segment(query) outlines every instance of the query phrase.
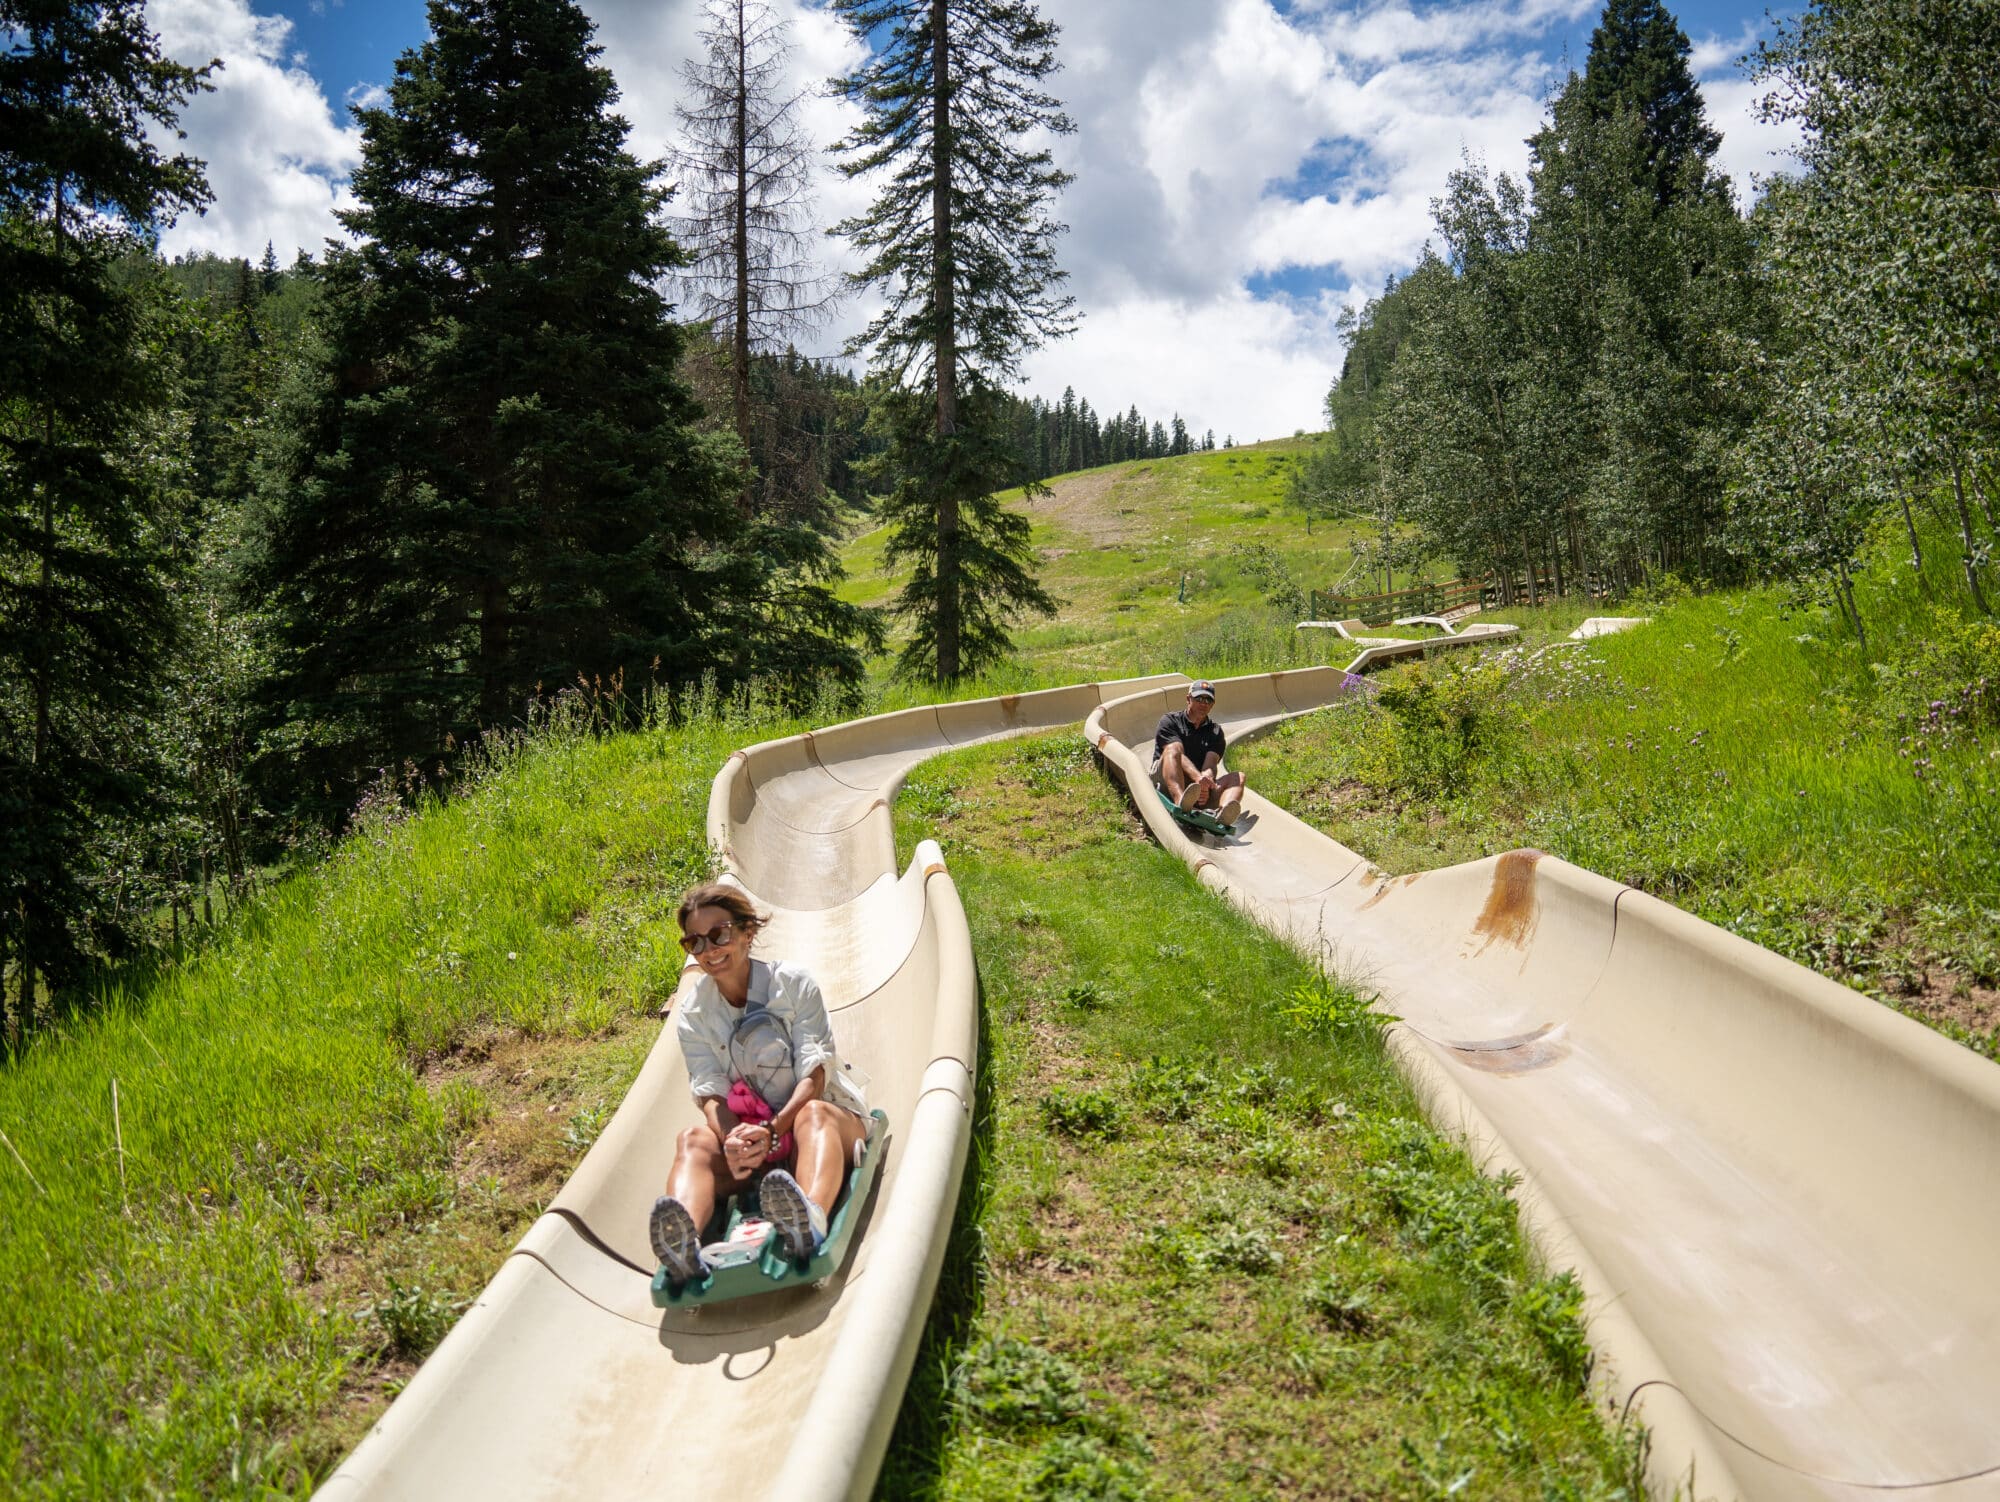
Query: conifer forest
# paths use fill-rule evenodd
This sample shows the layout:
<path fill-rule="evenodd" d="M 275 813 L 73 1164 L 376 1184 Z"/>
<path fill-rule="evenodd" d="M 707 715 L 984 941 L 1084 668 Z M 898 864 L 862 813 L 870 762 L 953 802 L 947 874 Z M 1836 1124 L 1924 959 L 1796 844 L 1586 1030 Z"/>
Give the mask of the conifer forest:
<path fill-rule="evenodd" d="M 0 975 L 6 1048 L 23 1048 L 117 966 L 173 952 L 339 837 L 362 801 L 446 790 L 467 757 L 568 704 L 610 730 L 684 694 L 750 695 L 801 710 L 842 708 L 876 672 L 947 687 L 1004 661 L 1020 624 L 1055 613 L 1023 513 L 1059 474 L 1218 448 L 1216 435 L 1102 392 L 1024 393 L 1023 361 L 1085 319 L 1062 268 L 1066 136 L 1060 29 L 1030 0 L 826 0 L 865 60 L 824 86 L 858 111 L 843 140 L 814 140 L 787 84 L 789 35 L 761 0 L 708 0 L 671 160 L 638 158 L 591 21 L 573 0 L 429 0 L 429 38 L 402 57 L 387 96 L 355 111 L 363 143 L 341 236 L 311 254 L 162 257 L 161 232 L 210 200 L 204 163 L 177 149 L 175 122 L 216 74 L 165 57 L 139 0 L 0 0 Z M 1309 517 L 1349 521 L 1383 588 L 1439 572 L 1497 577 L 1508 600 L 1777 579 L 1867 636 L 1853 575 L 1872 540 L 1950 551 L 1976 609 L 1993 610 L 2000 525 L 2000 5 L 1818 0 L 1779 24 L 1748 61 L 1768 115 L 1804 142 L 1794 169 L 1742 195 L 1724 172 L 1682 27 L 1660 0 L 1608 0 L 1586 56 L 1550 96 L 1522 180 L 1468 158 L 1437 187 L 1425 254 L 1344 319 L 1322 437 L 1291 475 L 1289 500 Z M 843 601 L 838 546 L 860 518 L 884 527 L 906 581 L 886 611 Z M 837 223 L 813 199 L 813 166 L 829 156 L 868 201 Z M 810 354 L 844 297 L 878 310 L 839 355 Z M 851 277 L 828 271 L 829 235 L 858 259 Z"/>

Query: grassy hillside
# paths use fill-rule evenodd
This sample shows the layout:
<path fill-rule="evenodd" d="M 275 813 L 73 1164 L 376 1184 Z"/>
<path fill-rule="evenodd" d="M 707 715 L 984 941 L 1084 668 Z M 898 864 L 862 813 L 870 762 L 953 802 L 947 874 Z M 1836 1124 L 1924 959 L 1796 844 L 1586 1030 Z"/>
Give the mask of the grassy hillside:
<path fill-rule="evenodd" d="M 1586 1398 L 1577 1287 L 1530 1264 L 1505 1189 L 1430 1131 L 1358 999 L 1200 885 L 1181 860 L 1158 849 L 1076 736 L 1060 733 L 937 757 L 916 770 L 898 808 L 899 846 L 934 833 L 947 849 L 979 953 L 986 1026 L 965 1228 L 954 1242 L 939 1304 L 878 1494 L 890 1498 L 1126 1499 L 1214 1497 L 1635 1498 L 1636 1436 L 1604 1424 Z"/>
<path fill-rule="evenodd" d="M 670 905 L 708 862 L 701 821 L 710 776 L 730 749 L 787 727 L 713 713 L 603 741 L 563 725 L 502 753 L 453 803 L 405 816 L 384 802 L 325 865 L 270 892 L 205 952 L 143 974 L 0 1069 L 1 1276 L 0 1491 L 32 1497 L 299 1495 L 339 1459 L 488 1277 L 602 1127 L 658 1031 L 650 1013 L 678 973 Z M 968 897 L 988 1011 L 979 1150 L 941 1304 L 885 1476 L 885 1495 L 1174 1496 L 1208 1457 L 1242 1490 L 1384 1496 L 1617 1496 L 1635 1451 L 1588 1412 L 1572 1291 L 1525 1262 L 1505 1198 L 1418 1124 L 1353 995 L 1322 983 L 1145 841 L 1078 741 L 1064 734 L 953 755 L 918 772 L 897 811 L 902 841 L 936 828 Z M 1413 869 L 1532 843 L 1659 893 L 2000 1055 L 2000 628 L 1968 617 L 1948 575 L 1918 580 L 1885 551 L 1864 575 L 1865 651 L 1825 613 L 1767 591 L 1647 600 L 1651 627 L 1584 646 L 1554 645 L 1593 605 L 1515 612 L 1524 640 L 1466 663 L 1392 675 L 1379 699 L 1301 721 L 1237 757 L 1260 788 L 1391 869 Z M 1277 511 L 1283 444 L 1075 476 L 1037 519 L 1051 580 L 1073 602 L 988 689 L 1169 667 L 1216 675 L 1342 652 L 1292 631 L 1285 589 L 1338 577 L 1346 546 Z M 912 689 L 879 687 L 864 709 L 908 703 Z"/>
<path fill-rule="evenodd" d="M 1534 845 L 1651 892 L 1920 1017 L 1992 1057 L 2000 1058 L 2000 631 L 1886 577 L 1863 595 L 1877 625 L 1869 652 L 1816 611 L 1795 611 L 1774 591 L 1750 591 L 1651 603 L 1652 625 L 1585 645 L 1494 651 L 1483 669 L 1406 671 L 1385 680 L 1384 707 L 1314 716 L 1247 750 L 1237 763 L 1260 789 L 1391 871 L 1423 869 L 1520 845 Z M 1567 626 L 1577 606 L 1508 615 L 1534 627 Z"/>
<path fill-rule="evenodd" d="M 600 741 L 561 726 L 506 752 L 453 802 L 405 815 L 382 803 L 321 869 L 280 885 L 202 955 L 126 984 L 103 1008 L 0 1066 L 0 1167 L 9 1213 L 0 1248 L 0 1493 L 45 1498 L 304 1496 L 361 1435 L 502 1260 L 602 1128 L 659 1031 L 652 1014 L 679 974 L 671 907 L 708 863 L 701 824 L 710 777 L 729 749 L 788 727 L 714 717 Z M 938 830 L 966 887 L 987 1001 L 981 1144 L 947 1290 L 882 1486 L 884 1496 L 1204 1495 L 1217 1463 L 1246 1485 L 1417 1499 L 1464 1475 L 1478 1496 L 1610 1495 L 1635 1454 L 1584 1398 L 1574 1289 L 1527 1264 L 1504 1191 L 1425 1130 L 1354 997 L 1329 987 L 1143 840 L 1072 734 L 959 754 L 924 771 L 905 802 L 902 837 Z M 1197 1425 L 1227 1415 L 1225 1444 Z"/>
<path fill-rule="evenodd" d="M 1112 466 L 1059 478 L 1046 498 L 1011 501 L 1030 517 L 1044 585 L 1063 603 L 1057 619 L 1023 624 L 1008 687 L 1061 683 L 1146 672 L 1198 657 L 1214 672 L 1224 663 L 1268 660 L 1307 661 L 1326 648 L 1320 639 L 1291 639 L 1308 590 L 1333 588 L 1352 568 L 1349 524 L 1320 524 L 1309 534 L 1301 514 L 1284 506 L 1284 492 L 1292 467 L 1313 442 L 1305 438 Z M 841 594 L 855 603 L 886 604 L 902 581 L 882 568 L 887 532 L 878 528 L 852 540 L 843 554 L 850 573 Z"/>
<path fill-rule="evenodd" d="M 1985 1053 L 2000 1056 L 2000 627 L 1979 623 L 1955 569 L 1956 541 L 1932 538 L 1926 576 L 1913 574 L 1903 544 L 1885 540 L 1861 571 L 1858 600 L 1871 637 L 1861 645 L 1834 613 L 1773 588 L 1690 597 L 1680 588 L 1616 605 L 1578 599 L 1491 613 L 1524 628 L 1519 641 L 1479 654 L 1488 671 L 1395 671 L 1388 702 L 1302 721 L 1235 760 L 1263 791 L 1392 871 L 1425 869 L 1530 843 L 1647 890 L 1918 1016 Z M 1069 601 L 1058 621 L 1021 630 L 1022 653 L 990 684 L 1008 688 L 1174 669 L 1208 677 L 1349 657 L 1352 649 L 1325 633 L 1295 633 L 1300 588 L 1332 586 L 1350 568 L 1349 530 L 1323 526 L 1310 535 L 1281 502 L 1286 467 L 1310 439 L 1098 470 L 1054 481 L 1055 497 L 1030 504 L 1047 583 Z M 1656 617 L 1645 630 L 1575 646 L 1566 636 L 1585 616 L 1623 611 Z M 852 598 L 886 599 L 878 532 L 854 546 Z"/>
<path fill-rule="evenodd" d="M 382 804 L 319 871 L 284 882 L 206 952 L 153 976 L 135 975 L 98 1010 L 0 1066 L 0 1174 L 8 1221 L 0 1242 L 0 1493 L 12 1497 L 257 1497 L 302 1494 L 350 1448 L 555 1192 L 620 1100 L 658 1029 L 651 1014 L 679 977 L 673 902 L 708 864 L 704 820 L 709 778 L 728 752 L 768 727 L 712 719 L 603 741 L 557 726 L 528 747 L 506 751 L 458 801 L 407 817 Z"/>

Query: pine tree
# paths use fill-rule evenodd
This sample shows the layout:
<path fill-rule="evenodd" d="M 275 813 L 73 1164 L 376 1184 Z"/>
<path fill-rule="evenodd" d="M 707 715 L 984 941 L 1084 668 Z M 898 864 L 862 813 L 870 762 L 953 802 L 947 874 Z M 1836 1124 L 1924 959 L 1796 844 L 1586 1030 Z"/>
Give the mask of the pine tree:
<path fill-rule="evenodd" d="M 1601 125 L 1622 110 L 1636 112 L 1642 125 L 1643 147 L 1637 180 L 1651 187 L 1656 203 L 1663 206 L 1684 189 L 1683 174 L 1692 168 L 1698 181 L 1720 145 L 1721 138 L 1708 123 L 1704 102 L 1688 65 L 1691 44 L 1675 17 L 1660 0 L 1608 0 L 1591 40 L 1585 69 L 1575 88 L 1578 103 L 1592 121 Z"/>
<path fill-rule="evenodd" d="M 158 452 L 171 379 L 155 284 L 121 264 L 179 212 L 209 199 L 200 161 L 162 152 L 153 134 L 171 135 L 181 106 L 205 85 L 205 74 L 165 60 L 136 0 L 0 0 L 0 297 L 0 977 L 12 967 L 17 1001 L 5 1009 L 8 1041 L 36 1022 L 40 1000 L 75 977 L 93 946 L 116 940 L 102 926 L 108 904 L 93 886 L 88 844 L 99 827 L 140 807 L 146 795 L 145 769 L 131 752 L 154 697 L 153 662 L 169 643 L 171 620 L 162 569 L 170 519 Z"/>
<path fill-rule="evenodd" d="M 763 0 L 707 0 L 701 38 L 706 53 L 681 67 L 688 93 L 677 107 L 683 139 L 672 163 L 682 176 L 682 206 L 675 223 L 691 261 L 681 274 L 693 291 L 691 310 L 729 350 L 732 425 L 776 488 L 796 489 L 796 483 L 768 474 L 778 456 L 762 439 L 752 408 L 751 358 L 821 326 L 834 293 L 812 252 L 811 176 L 817 151 L 800 122 L 799 109 L 807 91 L 788 91 L 789 28 Z"/>
<path fill-rule="evenodd" d="M 1008 647 L 1006 619 L 1019 610 L 1050 612 L 1054 603 L 1032 577 L 1027 522 L 991 498 L 1004 485 L 1031 480 L 1006 436 L 991 427 L 1004 417 L 1001 384 L 1016 373 L 1023 354 L 1073 328 L 1072 300 L 1062 295 L 1048 203 L 1068 180 L 1047 151 L 1022 144 L 1030 132 L 1068 133 L 1075 127 L 1040 83 L 1056 70 L 1056 30 L 1027 0 L 833 0 L 832 6 L 871 53 L 836 89 L 865 110 L 863 122 L 839 146 L 847 176 L 885 175 L 871 209 L 837 227 L 868 259 L 857 281 L 879 289 L 887 306 L 853 344 L 899 392 L 882 409 L 891 432 L 890 556 L 915 566 L 898 608 L 914 627 L 902 668 L 947 684 L 1002 658 Z"/>
<path fill-rule="evenodd" d="M 274 458 L 273 513 L 261 579 L 282 622 L 275 693 L 287 716 L 309 727 L 299 754 L 314 784 L 344 803 L 369 768 L 411 761 L 433 775 L 470 736 L 519 721 L 533 700 L 579 681 L 738 680 L 768 665 L 785 677 L 859 665 L 828 645 L 802 653 L 795 620 L 763 634 L 771 571 L 796 560 L 739 513 L 740 453 L 732 437 L 696 433 L 694 400 L 676 371 L 684 342 L 655 287 L 682 258 L 663 224 L 656 166 L 633 159 L 589 20 L 570 0 L 431 0 L 429 40 L 400 60 L 388 107 L 362 111 L 363 158 L 353 183 L 361 206 L 344 217 L 361 244 L 328 254 L 323 363 L 297 390 Z"/>

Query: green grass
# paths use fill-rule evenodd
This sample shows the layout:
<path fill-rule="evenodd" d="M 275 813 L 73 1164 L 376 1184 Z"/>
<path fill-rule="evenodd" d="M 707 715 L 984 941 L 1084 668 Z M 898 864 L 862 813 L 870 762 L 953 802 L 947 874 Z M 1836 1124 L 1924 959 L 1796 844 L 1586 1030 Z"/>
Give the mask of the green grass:
<path fill-rule="evenodd" d="M 1016 492 L 1005 499 L 1030 518 L 1044 586 L 1063 602 L 1058 619 L 1020 622 L 1013 670 L 1048 685 L 1154 671 L 1199 659 L 1206 672 L 1312 663 L 1351 656 L 1323 634 L 1296 635 L 1291 627 L 1304 616 L 1307 590 L 1332 587 L 1352 566 L 1350 525 L 1321 523 L 1309 535 L 1304 519 L 1283 500 L 1291 470 L 1315 440 L 1305 437 L 1157 460 L 1123 463 L 1059 478 L 1052 496 L 1025 502 Z M 853 603 L 887 605 L 903 580 L 882 566 L 887 530 L 878 528 L 851 539 L 842 552 L 849 575 L 839 592 Z"/>
<path fill-rule="evenodd" d="M 710 776 L 729 751 L 771 727 L 714 719 L 599 741 L 559 728 L 511 752 L 454 802 L 405 819 L 378 808 L 319 870 L 281 884 L 205 952 L 153 978 L 132 977 L 97 1010 L 0 1066 L 0 1173 L 7 1209 L 0 1278 L 9 1292 L 0 1316 L 0 1490 L 17 1497 L 301 1496 L 345 1453 L 547 1202 L 622 1096 L 658 1029 L 649 1017 L 679 976 L 671 905 L 708 864 L 703 822 Z"/>
<path fill-rule="evenodd" d="M 1650 627 L 1530 655 L 1580 612 L 1575 606 L 1515 613 L 1535 629 L 1528 648 L 1497 651 L 1485 683 L 1441 665 L 1385 676 L 1385 687 L 1425 678 L 1439 693 L 1459 693 L 1478 725 L 1471 738 L 1430 767 L 1410 746 L 1454 746 L 1417 707 L 1344 709 L 1291 724 L 1235 761 L 1258 788 L 1391 871 L 1423 869 L 1530 844 L 1651 892 L 1918 1015 L 1989 1055 L 2000 1055 L 2000 729 L 1993 717 L 1943 733 L 1917 723 L 1928 700 L 1956 703 L 1981 668 L 1932 660 L 1925 639 L 1975 628 L 1948 601 L 1934 617 L 1920 592 L 1883 566 L 1863 602 L 1877 629 L 1867 652 L 1824 611 L 1798 608 L 1776 591 L 1747 591 L 1657 604 Z M 2000 631 L 1992 631 L 1987 674 L 2000 685 Z"/>
<path fill-rule="evenodd" d="M 897 1498 L 1342 1497 L 1630 1497 L 1637 1438 L 1606 1427 L 1582 1392 L 1587 1360 L 1572 1283 L 1544 1276 L 1528 1261 L 1508 1195 L 1426 1127 L 1363 1005 L 1200 886 L 1180 862 L 1154 847 L 1072 732 L 942 756 L 916 770 L 898 807 L 899 845 L 934 832 L 943 842 L 973 927 L 987 1024 L 969 1206 L 979 1233 L 957 1241 L 878 1495 Z"/>

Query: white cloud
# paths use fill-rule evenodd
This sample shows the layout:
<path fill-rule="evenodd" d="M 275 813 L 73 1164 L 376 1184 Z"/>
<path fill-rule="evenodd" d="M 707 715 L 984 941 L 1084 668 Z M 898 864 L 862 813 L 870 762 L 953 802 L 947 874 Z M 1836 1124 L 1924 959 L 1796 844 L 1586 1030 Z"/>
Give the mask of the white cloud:
<path fill-rule="evenodd" d="M 302 248 L 319 255 L 324 239 L 343 234 L 332 213 L 351 204 L 346 181 L 359 160 L 359 131 L 338 124 L 320 86 L 287 52 L 292 24 L 283 18 L 253 14 L 245 0 L 149 0 L 148 15 L 167 55 L 196 66 L 216 57 L 223 64 L 212 77 L 214 92 L 194 98 L 182 112 L 181 127 L 188 138 L 181 148 L 205 160 L 214 202 L 204 216 L 186 215 L 162 236 L 164 252 L 210 251 L 256 258 L 268 241 L 286 263 Z"/>
<path fill-rule="evenodd" d="M 1283 300 L 1254 298 L 1241 286 L 1195 302 L 1138 294 L 1096 310 L 1075 337 L 1031 359 L 1027 368 L 1030 390 L 1053 399 L 1069 384 L 1104 417 L 1136 404 L 1147 420 L 1166 422 L 1178 411 L 1196 435 L 1212 427 L 1219 441 L 1232 434 L 1240 443 L 1322 426 L 1321 407 L 1330 376 L 1327 352 L 1334 348 L 1332 319 L 1339 309 L 1327 298 L 1298 306 Z"/>
<path fill-rule="evenodd" d="M 1095 402 L 1124 407 L 1140 385 L 1159 393 L 1139 403 L 1150 418 L 1178 408 L 1194 427 L 1247 438 L 1314 425 L 1341 354 L 1331 314 L 1413 264 L 1429 231 L 1429 202 L 1468 149 L 1496 170 L 1522 171 L 1554 61 L 1530 43 L 1594 6 L 1594 0 L 1530 0 L 1412 12 L 1402 5 L 1298 7 L 1287 17 L 1262 0 L 1162 7 L 1144 0 L 1048 0 L 1071 65 L 1056 81 L 1080 127 L 1063 152 L 1077 179 L 1061 207 L 1073 230 L 1062 250 L 1086 322 L 1077 337 L 1038 354 L 1029 366 L 1033 389 L 1052 396 L 1068 383 Z M 1314 301 L 1250 295 L 1250 280 L 1299 271 L 1332 290 Z"/>
<path fill-rule="evenodd" d="M 1722 37 L 1712 33 L 1690 38 L 1691 49 L 1689 60 L 1690 69 L 1699 81 L 1736 73 L 1738 61 L 1750 55 L 1759 39 L 1766 34 L 1767 27 L 1754 20 L 1748 20 L 1730 37 Z"/>
<path fill-rule="evenodd" d="M 1059 250 L 1085 322 L 1077 335 L 1030 357 L 1028 389 L 1053 398 L 1066 384 L 1105 409 L 1137 403 L 1150 419 L 1180 411 L 1193 427 L 1247 439 L 1313 425 L 1341 355 L 1331 318 L 1413 264 L 1430 231 L 1429 204 L 1467 152 L 1495 171 L 1522 172 L 1551 87 L 1582 57 L 1600 0 L 1469 0 L 1430 6 L 1401 0 L 1206 0 L 1040 0 L 1062 30 L 1063 71 L 1051 81 L 1079 128 L 1056 144 L 1058 160 L 1077 177 L 1056 210 L 1071 227 Z M 288 22 L 252 15 L 246 0 L 151 0 L 154 22 L 180 57 L 225 56 L 219 92 L 188 109 L 190 147 L 210 160 L 217 207 L 171 232 L 169 249 L 205 246 L 255 256 L 269 237 L 284 255 L 329 233 L 359 146 L 291 56 Z M 700 21 L 697 0 L 584 0 L 619 85 L 637 154 L 664 157 L 675 130 L 681 60 L 693 53 Z M 1762 30 L 1747 11 L 1733 35 L 1696 39 L 1694 60 L 1724 145 L 1720 159 L 1747 197 L 1750 175 L 1780 169 L 1786 133 L 1754 121 L 1754 89 L 1733 64 Z M 814 0 L 773 0 L 792 19 L 797 84 L 813 85 L 856 64 L 860 45 Z M 818 189 L 818 218 L 828 224 L 866 208 L 873 185 L 840 177 L 828 162 Z M 820 93 L 803 106 L 813 135 L 830 143 L 854 122 L 854 107 Z M 834 353 L 874 305 L 850 301 L 814 352 Z M 1262 278 L 1291 276 L 1322 290 L 1303 298 L 1251 294 Z M 853 264 L 845 242 L 827 242 L 829 265 Z"/>

